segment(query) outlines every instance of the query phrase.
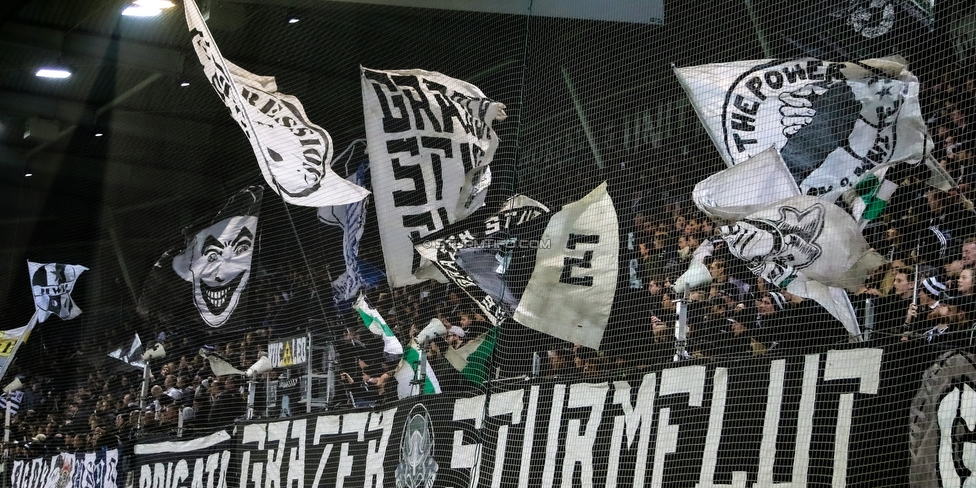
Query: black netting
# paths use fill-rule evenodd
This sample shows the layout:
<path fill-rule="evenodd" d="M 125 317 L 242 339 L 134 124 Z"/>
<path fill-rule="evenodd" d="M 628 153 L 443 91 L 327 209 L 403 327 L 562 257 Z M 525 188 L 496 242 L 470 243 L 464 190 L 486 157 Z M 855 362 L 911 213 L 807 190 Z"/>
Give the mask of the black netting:
<path fill-rule="evenodd" d="M 976 427 L 973 285 L 976 244 L 973 146 L 976 142 L 976 10 L 968 2 L 912 0 L 685 2 L 523 2 L 216 0 L 162 7 L 157 17 L 122 16 L 123 2 L 24 0 L 0 9 L 0 207 L 0 274 L 3 384 L 20 377 L 24 387 L 2 399 L 11 407 L 6 478 L 15 486 L 343 486 L 968 486 L 973 474 L 972 433 Z M 58 64 L 74 71 L 68 79 L 41 80 L 34 71 Z"/>

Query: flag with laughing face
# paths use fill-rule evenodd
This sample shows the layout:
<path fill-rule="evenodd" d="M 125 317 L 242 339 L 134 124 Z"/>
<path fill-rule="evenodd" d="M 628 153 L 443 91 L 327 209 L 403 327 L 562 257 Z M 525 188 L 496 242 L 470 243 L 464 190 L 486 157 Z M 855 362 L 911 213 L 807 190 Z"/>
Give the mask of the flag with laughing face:
<path fill-rule="evenodd" d="M 258 214 L 263 193 L 263 186 L 245 188 L 229 199 L 225 206 L 210 223 L 188 238 L 184 249 L 172 257 L 172 268 L 181 279 L 192 283 L 193 301 L 202 319 L 211 327 L 220 327 L 226 323 L 236 308 L 249 281 L 252 257 L 257 239 Z"/>

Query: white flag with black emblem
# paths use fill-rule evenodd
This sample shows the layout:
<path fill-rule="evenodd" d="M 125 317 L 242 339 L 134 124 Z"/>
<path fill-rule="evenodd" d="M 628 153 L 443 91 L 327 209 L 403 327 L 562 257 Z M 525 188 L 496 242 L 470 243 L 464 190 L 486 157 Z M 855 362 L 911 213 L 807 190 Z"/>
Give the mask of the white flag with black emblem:
<path fill-rule="evenodd" d="M 223 58 L 194 0 L 185 0 L 184 7 L 187 22 L 192 38 L 191 42 L 208 79 L 247 137 L 263 175 L 269 186 L 287 202 L 296 205 L 318 207 L 329 205 L 340 205 L 362 200 L 370 192 L 347 181 L 333 172 L 330 167 L 333 154 L 333 145 L 329 133 L 309 120 L 300 102 L 296 97 L 278 92 L 275 77 L 257 75 L 237 66 Z"/>
<path fill-rule="evenodd" d="M 814 299 L 823 305 L 853 333 L 857 334 L 857 324 L 840 289 L 854 291 L 863 284 L 868 275 L 885 263 L 884 258 L 872 250 L 862 235 L 854 219 L 842 209 L 817 197 L 797 196 L 780 201 L 745 217 L 731 225 L 721 227 L 721 234 L 733 255 L 745 261 L 752 272 L 769 282 L 799 296 Z"/>
<path fill-rule="evenodd" d="M 469 215 L 482 206 L 491 180 L 490 163 L 499 142 L 491 124 L 505 118 L 504 105 L 489 99 L 474 85 L 439 73 L 420 70 L 381 71 L 362 68 L 362 91 L 371 179 L 383 252 L 389 284 L 396 287 L 419 283 L 430 278 L 444 280 L 443 275 L 413 250 L 412 241 L 433 233 Z"/>
<path fill-rule="evenodd" d="M 731 62 L 674 69 L 679 81 L 690 98 L 701 121 L 727 164 L 732 167 L 772 147 L 776 148 L 803 194 L 819 196 L 831 202 L 855 186 L 865 175 L 879 167 L 900 164 L 919 164 L 931 158 L 932 143 L 927 134 L 918 99 L 919 83 L 901 60 L 884 58 L 853 62 L 829 62 L 805 57 L 797 60 L 764 60 Z"/>
<path fill-rule="evenodd" d="M 81 312 L 70 295 L 80 274 L 89 268 L 78 265 L 68 265 L 52 263 L 44 264 L 28 261 L 32 292 L 36 309 L 36 317 L 38 323 L 44 322 L 49 316 L 54 315 L 64 320 L 69 320 L 78 316 Z"/>
<path fill-rule="evenodd" d="M 869 273 L 884 263 L 883 257 L 872 251 L 851 217 L 841 208 L 815 197 L 799 196 L 784 200 L 752 214 L 728 226 L 721 227 L 721 234 L 733 255 L 746 261 L 751 271 L 783 289 L 800 276 L 828 285 L 855 291 L 864 281 Z"/>

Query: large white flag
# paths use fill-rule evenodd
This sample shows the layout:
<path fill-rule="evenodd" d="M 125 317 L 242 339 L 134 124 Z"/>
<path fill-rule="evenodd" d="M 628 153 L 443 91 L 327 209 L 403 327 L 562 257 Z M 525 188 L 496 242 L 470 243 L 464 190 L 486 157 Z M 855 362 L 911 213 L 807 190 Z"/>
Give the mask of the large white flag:
<path fill-rule="evenodd" d="M 820 198 L 808 196 L 796 196 L 772 204 L 764 209 L 744 217 L 733 224 L 721 227 L 722 236 L 733 255 L 745 261 L 752 272 L 769 282 L 799 296 L 813 299 L 824 306 L 854 334 L 858 334 L 858 327 L 844 290 L 855 291 L 874 270 L 885 263 L 884 258 L 870 249 L 853 218 L 839 207 Z"/>
<path fill-rule="evenodd" d="M 800 196 L 800 192 L 776 149 L 772 147 L 746 161 L 721 171 L 698 183 L 693 190 L 693 199 L 700 210 L 713 220 L 724 223 L 744 221 L 752 215 L 774 207 L 792 198 Z M 795 295 L 815 300 L 843 324 L 852 335 L 860 335 L 859 326 L 848 296 L 843 288 L 813 281 L 798 272 L 797 277 L 782 279 L 779 284 Z M 746 254 L 754 271 L 763 270 L 762 259 Z M 856 247 L 865 245 L 859 233 L 849 244 Z M 839 245 L 839 253 L 850 252 L 845 243 L 834 240 L 832 245 Z M 834 214 L 838 207 L 823 201 L 824 208 Z M 836 219 L 845 226 L 851 225 L 849 217 Z M 858 227 L 847 227 L 845 232 L 854 233 Z M 773 262 L 786 264 L 783 259 L 772 257 Z M 840 273 L 849 273 L 847 269 L 841 266 Z M 795 243 L 800 240 L 791 238 Z"/>
<path fill-rule="evenodd" d="M 381 71 L 362 68 L 362 93 L 371 178 L 388 281 L 394 287 L 418 283 L 430 278 L 444 280 L 442 274 L 414 251 L 411 241 L 435 232 L 467 216 L 483 205 L 491 177 L 489 166 L 499 141 L 491 125 L 496 121 L 505 119 L 504 105 L 489 99 L 474 85 L 439 73 L 419 70 Z"/>
<path fill-rule="evenodd" d="M 872 59 L 859 62 L 831 62 L 807 58 L 796 60 L 763 60 L 731 62 L 675 69 L 676 75 L 690 98 L 700 119 L 727 164 L 732 167 L 772 147 L 776 148 L 803 194 L 819 196 L 831 202 L 855 186 L 865 175 L 882 165 L 930 163 L 932 143 L 927 134 L 918 99 L 919 82 L 900 59 Z M 940 187 L 948 188 L 943 181 Z"/>
<path fill-rule="evenodd" d="M 619 264 L 619 224 L 613 203 L 604 183 L 581 199 L 566 205 L 549 219 L 540 239 L 533 270 L 512 318 L 526 326 L 568 341 L 598 350 L 607 325 L 616 289 Z"/>
<path fill-rule="evenodd" d="M 799 196 L 783 200 L 727 226 L 721 228 L 722 237 L 727 243 L 732 254 L 746 261 L 751 271 L 783 289 L 801 276 L 829 286 L 834 286 L 853 291 L 859 287 L 869 273 L 884 263 L 884 259 L 870 248 L 851 217 L 840 208 L 815 197 Z"/>
<path fill-rule="evenodd" d="M 274 77 L 257 75 L 241 68 L 223 58 L 194 0 L 185 0 L 184 7 L 187 22 L 192 38 L 192 43 L 206 75 L 235 120 L 248 138 L 266 181 L 286 202 L 297 205 L 317 207 L 350 203 L 363 199 L 369 192 L 363 188 L 346 181 L 331 170 L 333 146 L 330 135 L 323 129 L 309 120 L 299 100 L 295 97 L 278 92 Z"/>

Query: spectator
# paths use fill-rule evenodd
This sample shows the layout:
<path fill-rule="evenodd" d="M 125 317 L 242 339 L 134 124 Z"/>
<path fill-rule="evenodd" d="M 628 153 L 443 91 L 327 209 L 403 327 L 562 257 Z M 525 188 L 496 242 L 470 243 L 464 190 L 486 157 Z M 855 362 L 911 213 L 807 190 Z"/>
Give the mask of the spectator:
<path fill-rule="evenodd" d="M 713 355 L 720 357 L 734 357 L 750 355 L 762 355 L 765 351 L 764 346 L 757 340 L 752 335 L 744 324 L 732 318 L 726 318 L 726 325 L 718 328 L 718 333 L 714 340 L 715 342 L 711 349 Z"/>
<path fill-rule="evenodd" d="M 976 323 L 976 293 L 974 293 L 974 268 L 969 267 L 962 269 L 955 283 L 955 288 L 953 296 L 947 299 L 946 303 L 951 306 L 956 307 L 964 316 L 959 319 L 966 324 L 972 324 Z"/>
<path fill-rule="evenodd" d="M 913 303 L 909 306 L 908 317 L 909 332 L 922 337 L 928 342 L 944 348 L 956 346 L 957 339 L 950 334 L 953 330 L 953 326 L 960 322 L 961 318 L 956 309 L 941 302 L 941 298 L 946 291 L 946 286 L 936 277 L 930 277 L 923 280 L 918 290 L 918 303 Z M 906 334 L 902 340 L 908 340 L 911 336 Z"/>
<path fill-rule="evenodd" d="M 213 427 L 229 425 L 245 413 L 246 403 L 240 392 L 236 379 L 233 374 L 222 377 L 223 381 L 223 388 L 215 397 L 212 404 L 208 419 L 208 424 Z"/>

